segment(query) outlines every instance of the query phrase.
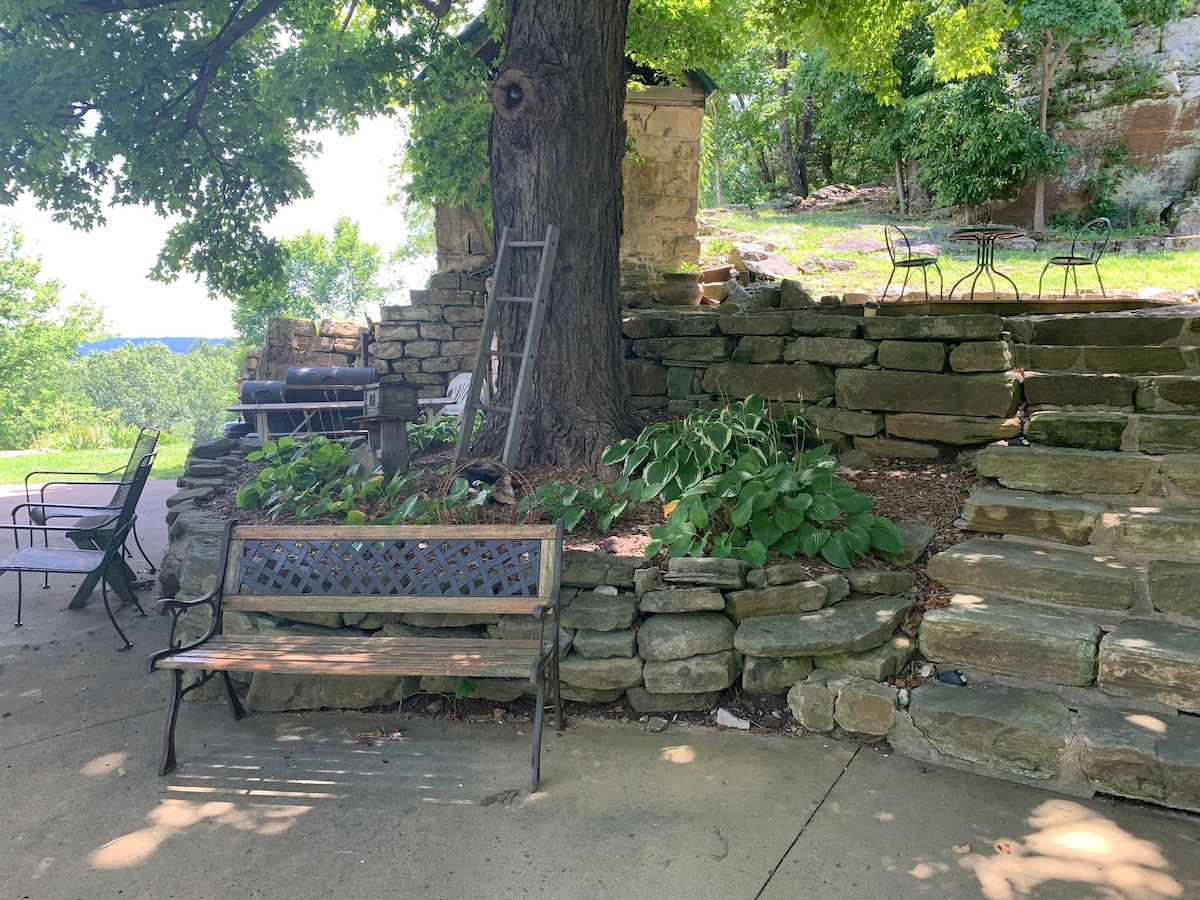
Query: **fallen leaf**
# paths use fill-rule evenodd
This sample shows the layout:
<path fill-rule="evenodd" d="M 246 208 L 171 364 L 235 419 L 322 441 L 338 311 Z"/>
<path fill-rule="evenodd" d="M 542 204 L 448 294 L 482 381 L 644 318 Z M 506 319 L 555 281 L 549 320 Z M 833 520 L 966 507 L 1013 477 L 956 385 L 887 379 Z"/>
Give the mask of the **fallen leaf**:
<path fill-rule="evenodd" d="M 969 843 L 965 843 L 960 845 L 953 845 L 951 849 L 956 853 L 961 854 L 965 854 L 970 852 L 970 847 Z"/>
<path fill-rule="evenodd" d="M 995 844 L 995 849 L 1001 853 L 1006 854 L 1011 854 L 1011 845 L 1005 841 L 997 841 Z"/>
<path fill-rule="evenodd" d="M 128 774 L 127 769 L 123 767 L 119 767 L 116 771 L 116 774 L 120 777 L 126 776 Z"/>

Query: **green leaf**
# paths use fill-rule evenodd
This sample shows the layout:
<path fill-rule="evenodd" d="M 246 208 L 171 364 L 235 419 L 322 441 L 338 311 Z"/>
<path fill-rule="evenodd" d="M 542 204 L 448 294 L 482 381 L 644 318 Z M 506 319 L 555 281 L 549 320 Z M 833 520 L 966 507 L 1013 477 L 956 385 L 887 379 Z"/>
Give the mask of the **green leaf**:
<path fill-rule="evenodd" d="M 782 507 L 777 507 L 774 511 L 775 520 L 782 532 L 786 533 L 795 531 L 806 521 L 803 513 L 783 505 Z"/>
<path fill-rule="evenodd" d="M 903 538 L 896 525 L 886 518 L 876 517 L 874 521 L 874 525 L 870 530 L 871 545 L 882 552 L 891 554 L 900 553 L 903 549 Z"/>
<path fill-rule="evenodd" d="M 828 522 L 836 520 L 841 514 L 841 508 L 831 497 L 824 495 L 815 495 L 807 513 L 809 518 L 818 522 Z"/>
<path fill-rule="evenodd" d="M 784 533 L 771 514 L 765 510 L 756 514 L 751 521 L 750 530 L 752 537 L 766 546 L 772 546 Z"/>
<path fill-rule="evenodd" d="M 853 553 L 845 532 L 836 532 L 831 534 L 821 549 L 821 556 L 833 565 L 842 568 L 851 568 L 853 561 Z"/>
<path fill-rule="evenodd" d="M 800 547 L 800 535 L 795 532 L 783 534 L 779 540 L 774 543 L 771 549 L 783 556 L 795 556 Z"/>
<path fill-rule="evenodd" d="M 613 465 L 625 458 L 634 446 L 634 441 L 627 438 L 607 447 L 603 453 L 601 459 L 602 464 L 607 465 Z"/>
<path fill-rule="evenodd" d="M 766 547 L 761 543 L 753 539 L 743 547 L 739 548 L 734 552 L 736 556 L 751 564 L 754 568 L 761 568 L 769 559 L 769 553 Z"/>
<path fill-rule="evenodd" d="M 367 523 L 367 517 L 365 513 L 358 509 L 351 509 L 346 516 L 346 524 L 351 525 L 361 525 Z"/>
<path fill-rule="evenodd" d="M 814 528 L 808 531 L 804 531 L 800 532 L 800 548 L 804 555 L 811 557 L 816 557 L 832 533 L 825 529 L 818 529 Z"/>

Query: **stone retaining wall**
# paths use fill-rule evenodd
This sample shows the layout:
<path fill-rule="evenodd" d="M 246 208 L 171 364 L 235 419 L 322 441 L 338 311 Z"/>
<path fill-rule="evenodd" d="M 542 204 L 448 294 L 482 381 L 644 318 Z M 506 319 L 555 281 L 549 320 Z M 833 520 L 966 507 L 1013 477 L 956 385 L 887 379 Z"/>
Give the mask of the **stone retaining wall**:
<path fill-rule="evenodd" d="M 1178 310 L 1073 316 L 1004 317 L 989 315 L 863 317 L 859 312 L 778 309 L 730 315 L 709 311 L 630 311 L 623 320 L 627 367 L 635 403 L 643 409 L 665 409 L 680 415 L 758 393 L 782 406 L 803 414 L 830 441 L 881 457 L 921 459 L 937 456 L 941 445 L 974 446 L 1021 435 L 1027 414 L 1044 410 L 1101 409 L 1163 411 L 1189 416 L 1200 411 L 1194 395 L 1200 382 L 1200 311 Z"/>

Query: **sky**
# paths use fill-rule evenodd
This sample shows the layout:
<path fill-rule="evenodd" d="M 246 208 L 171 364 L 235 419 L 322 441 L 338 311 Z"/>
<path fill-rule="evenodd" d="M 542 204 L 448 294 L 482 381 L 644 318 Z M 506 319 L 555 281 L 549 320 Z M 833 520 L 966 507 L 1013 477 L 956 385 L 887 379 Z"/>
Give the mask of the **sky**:
<path fill-rule="evenodd" d="M 209 299 L 204 285 L 186 273 L 170 285 L 146 279 L 171 224 L 145 208 L 120 207 L 107 210 L 108 224 L 90 232 L 78 231 L 40 211 L 27 196 L 12 207 L 0 207 L 0 217 L 14 220 L 25 238 L 24 254 L 42 258 L 42 279 L 56 279 L 63 284 L 62 298 L 69 303 L 85 299 L 105 308 L 108 328 L 117 337 L 192 337 L 221 338 L 233 336 L 229 302 Z M 378 119 L 364 122 L 355 136 L 345 137 L 332 133 L 318 135 L 325 149 L 320 156 L 304 163 L 315 195 L 282 210 L 267 229 L 275 237 L 289 237 L 309 230 L 331 235 L 336 219 L 343 214 L 360 223 L 360 238 L 378 245 L 385 258 L 406 234 L 400 208 L 387 205 L 389 167 L 402 134 L 394 120 Z"/>

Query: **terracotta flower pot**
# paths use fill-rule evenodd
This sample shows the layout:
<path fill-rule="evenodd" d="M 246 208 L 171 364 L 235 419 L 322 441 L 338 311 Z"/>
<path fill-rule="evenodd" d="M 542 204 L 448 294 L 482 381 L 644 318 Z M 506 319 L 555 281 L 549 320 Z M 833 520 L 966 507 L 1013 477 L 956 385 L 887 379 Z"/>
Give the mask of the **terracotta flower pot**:
<path fill-rule="evenodd" d="M 663 281 L 658 290 L 658 301 L 665 305 L 692 306 L 699 305 L 702 296 L 702 292 L 697 273 L 664 273 Z"/>

